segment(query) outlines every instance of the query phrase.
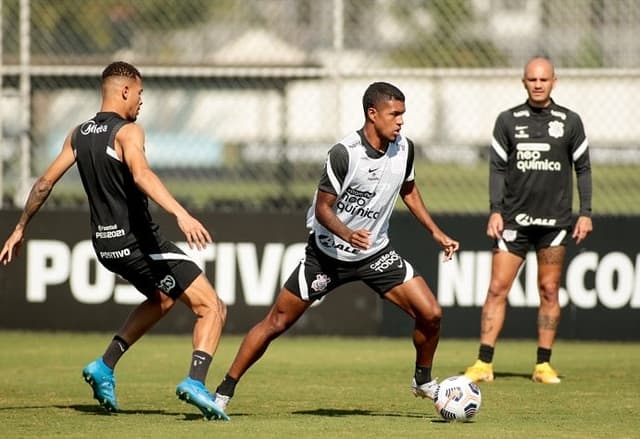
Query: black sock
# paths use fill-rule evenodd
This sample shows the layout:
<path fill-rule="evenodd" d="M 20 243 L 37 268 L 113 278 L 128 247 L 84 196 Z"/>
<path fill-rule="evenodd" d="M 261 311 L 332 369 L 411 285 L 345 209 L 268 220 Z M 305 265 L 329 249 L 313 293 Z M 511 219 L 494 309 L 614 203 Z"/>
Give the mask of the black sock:
<path fill-rule="evenodd" d="M 103 358 L 104 363 L 110 368 L 113 369 L 121 357 L 128 349 L 129 345 L 124 339 L 117 335 L 114 337 L 104 353 Z"/>
<path fill-rule="evenodd" d="M 540 363 L 550 362 L 551 353 L 551 349 L 543 348 L 538 346 L 537 351 L 537 360 L 536 364 L 542 364 Z"/>
<path fill-rule="evenodd" d="M 200 382 L 205 383 L 206 378 L 210 365 L 212 361 L 212 356 L 208 353 L 201 351 L 197 350 L 192 352 L 192 359 L 189 373 L 189 377 L 195 380 L 202 381 Z"/>
<path fill-rule="evenodd" d="M 492 361 L 494 353 L 494 347 L 485 344 L 481 344 L 479 350 L 478 359 L 486 363 L 492 363 Z"/>
<path fill-rule="evenodd" d="M 416 364 L 414 376 L 417 385 L 419 386 L 428 382 L 432 381 L 431 374 L 431 366 L 421 366 Z"/>
<path fill-rule="evenodd" d="M 235 387 L 239 380 L 233 378 L 226 374 L 224 378 L 216 390 L 216 393 L 230 397 L 233 397 L 235 389 Z"/>

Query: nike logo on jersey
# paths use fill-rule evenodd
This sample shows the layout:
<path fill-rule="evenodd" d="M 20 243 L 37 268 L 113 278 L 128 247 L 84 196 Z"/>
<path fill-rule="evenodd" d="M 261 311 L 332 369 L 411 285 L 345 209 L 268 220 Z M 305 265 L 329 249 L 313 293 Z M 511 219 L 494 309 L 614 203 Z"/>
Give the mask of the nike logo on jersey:
<path fill-rule="evenodd" d="M 516 132 L 514 136 L 516 139 L 522 139 L 529 138 L 529 134 L 524 130 L 528 129 L 528 125 L 515 125 L 515 128 Z"/>
<path fill-rule="evenodd" d="M 370 181 L 378 181 L 380 178 L 380 174 L 379 174 L 376 172 L 380 169 L 378 168 L 368 168 L 368 175 L 367 179 Z"/>

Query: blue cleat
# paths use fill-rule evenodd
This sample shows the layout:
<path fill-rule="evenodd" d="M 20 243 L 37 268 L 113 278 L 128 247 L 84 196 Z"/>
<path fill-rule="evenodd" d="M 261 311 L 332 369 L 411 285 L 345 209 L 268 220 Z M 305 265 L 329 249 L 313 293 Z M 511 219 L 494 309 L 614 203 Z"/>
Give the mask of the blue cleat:
<path fill-rule="evenodd" d="M 115 378 L 113 374 L 113 370 L 106 365 L 100 357 L 98 359 L 89 364 L 83 369 L 82 373 L 85 380 L 92 388 L 93 392 L 93 396 L 99 403 L 103 407 L 109 412 L 114 412 L 118 411 L 117 401 L 115 395 Z"/>
<path fill-rule="evenodd" d="M 201 382 L 188 377 L 176 387 L 176 394 L 178 398 L 197 407 L 208 420 L 215 419 L 230 420 L 229 416 L 216 404 L 212 396 L 202 382 Z"/>

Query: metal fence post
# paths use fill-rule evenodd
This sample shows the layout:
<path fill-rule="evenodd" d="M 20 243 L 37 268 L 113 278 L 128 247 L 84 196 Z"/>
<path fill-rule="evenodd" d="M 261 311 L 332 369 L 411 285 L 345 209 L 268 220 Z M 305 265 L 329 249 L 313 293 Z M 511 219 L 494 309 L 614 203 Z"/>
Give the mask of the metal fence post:
<path fill-rule="evenodd" d="M 20 205 L 24 203 L 30 186 L 31 178 L 31 159 L 30 136 L 31 103 L 30 52 L 30 0 L 20 0 L 20 96 L 22 105 L 20 111 L 20 152 L 21 156 L 20 161 L 20 180 L 19 189 L 16 193 L 16 197 L 15 204 Z"/>
<path fill-rule="evenodd" d="M 4 140 L 3 117 L 3 110 L 0 110 L 0 210 L 3 206 L 4 196 L 4 172 L 3 174 L 4 166 Z M 3 46 L 3 27 L 2 12 L 3 0 L 0 0 L 0 109 L 4 108 L 3 98 L 4 94 L 3 87 Z"/>

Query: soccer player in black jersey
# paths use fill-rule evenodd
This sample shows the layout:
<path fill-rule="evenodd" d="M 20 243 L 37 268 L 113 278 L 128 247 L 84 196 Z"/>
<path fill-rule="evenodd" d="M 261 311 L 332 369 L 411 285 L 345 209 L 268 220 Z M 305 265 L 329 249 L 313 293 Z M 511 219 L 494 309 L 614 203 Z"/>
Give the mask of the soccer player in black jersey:
<path fill-rule="evenodd" d="M 431 376 L 432 363 L 440 332 L 441 309 L 434 295 L 422 276 L 390 244 L 388 234 L 389 219 L 399 195 L 419 222 L 442 249 L 446 259 L 450 259 L 460 244 L 444 234 L 431 217 L 423 202 L 414 178 L 413 143 L 400 134 L 405 110 L 405 95 L 391 83 L 377 82 L 370 85 L 363 96 L 364 124 L 361 130 L 351 132 L 331 148 L 313 203 L 307 215 L 307 224 L 311 231 L 304 258 L 285 283 L 267 315 L 251 329 L 245 337 L 227 374 L 216 390 L 216 403 L 224 409 L 234 394 L 236 384 L 252 365 L 262 357 L 270 343 L 292 326 L 315 301 L 319 300 L 341 285 L 354 281 L 362 281 L 382 298 L 396 305 L 414 319 L 413 342 L 415 349 L 415 369 L 410 388 L 415 396 L 433 399 L 439 384 Z"/>
<path fill-rule="evenodd" d="M 136 67 L 124 62 L 113 62 L 102 72 L 102 102 L 100 110 L 93 118 L 72 129 L 65 140 L 60 153 L 33 186 L 19 221 L 0 252 L 0 262 L 7 265 L 19 251 L 29 222 L 46 200 L 57 182 L 73 164 L 77 164 L 90 207 L 93 244 L 99 260 L 104 266 L 132 283 L 147 298 L 129 316 L 108 346 L 104 354 L 83 369 L 83 377 L 91 385 L 95 399 L 109 411 L 118 411 L 115 390 L 114 367 L 126 350 L 142 336 L 180 300 L 193 311 L 196 318 L 193 334 L 193 350 L 189 375 L 175 390 L 178 397 L 198 407 L 207 419 L 229 419 L 217 405 L 203 383 L 219 341 L 226 316 L 226 307 L 198 266 L 174 244 L 162 237 L 148 210 L 148 197 L 174 216 L 190 247 L 201 249 L 212 241 L 209 232 L 177 202 L 149 166 L 145 154 L 145 137 L 143 128 L 135 122 L 142 104 L 142 78 Z"/>
<path fill-rule="evenodd" d="M 482 311 L 479 355 L 477 361 L 465 371 L 465 375 L 475 381 L 492 381 L 494 348 L 505 319 L 507 296 L 530 247 L 535 248 L 538 267 L 538 286 L 540 301 L 537 321 L 538 337 L 537 359 L 532 378 L 534 382 L 552 384 L 561 382 L 557 373 L 550 365 L 550 359 L 560 317 L 559 288 L 567 244 L 571 235 L 579 245 L 592 230 L 591 209 L 591 172 L 587 140 L 580 117 L 574 112 L 555 103 L 550 96 L 556 82 L 553 63 L 545 57 L 534 57 L 526 64 L 522 80 L 529 99 L 524 103 L 501 113 L 496 120 L 491 147 L 490 170 L 490 214 L 487 227 L 487 235 L 495 240 L 490 284 Z M 580 205 L 579 215 L 572 231 L 572 180 L 574 170 L 576 174 Z"/>

